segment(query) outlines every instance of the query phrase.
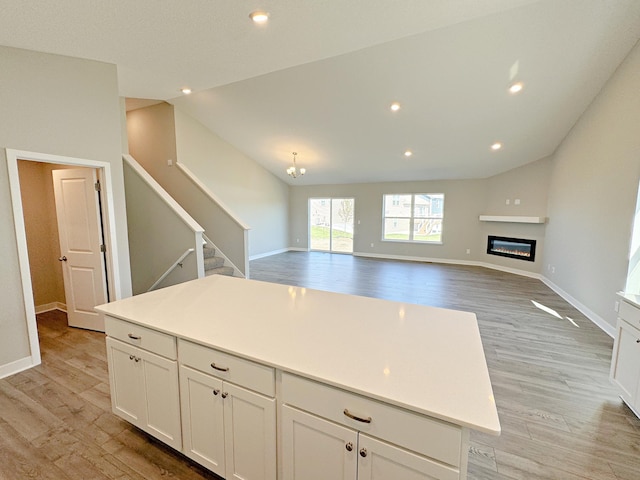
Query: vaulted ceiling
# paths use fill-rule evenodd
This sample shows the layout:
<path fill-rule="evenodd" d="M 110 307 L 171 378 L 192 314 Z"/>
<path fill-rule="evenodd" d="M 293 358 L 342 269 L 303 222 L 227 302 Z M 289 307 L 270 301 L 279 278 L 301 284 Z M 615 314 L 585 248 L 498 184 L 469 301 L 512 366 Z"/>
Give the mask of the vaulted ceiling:
<path fill-rule="evenodd" d="M 68 0 L 46 1 L 0 0 L 0 44 L 117 64 L 121 96 L 165 100 L 194 117 L 284 181 L 299 184 L 341 183 L 487 177 L 551 155 L 640 37 L 640 1 L 634 0 L 260 0 L 237 1 L 221 0 Z M 293 181 L 285 174 L 295 150 L 299 166 L 307 167 L 307 175 Z M 270 19 L 264 26 L 251 23 L 249 13 L 256 10 L 269 11 Z M 521 93 L 511 94 L 507 88 L 517 81 L 523 84 Z M 181 87 L 191 87 L 192 95 L 181 95 Z M 394 101 L 402 107 L 394 113 L 389 108 Z M 497 141 L 503 145 L 498 151 L 490 148 Z"/>

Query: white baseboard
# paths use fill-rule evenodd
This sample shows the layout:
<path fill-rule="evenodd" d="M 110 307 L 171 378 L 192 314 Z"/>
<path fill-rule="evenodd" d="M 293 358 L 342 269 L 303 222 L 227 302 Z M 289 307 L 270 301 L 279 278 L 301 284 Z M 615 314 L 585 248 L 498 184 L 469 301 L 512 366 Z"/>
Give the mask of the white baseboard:
<path fill-rule="evenodd" d="M 608 335 L 613 338 L 615 337 L 615 327 L 570 295 L 552 282 L 547 278 L 541 275 L 540 279 L 544 283 L 556 293 L 578 310 Z"/>
<path fill-rule="evenodd" d="M 408 256 L 396 255 L 390 255 L 369 253 L 355 252 L 352 254 L 355 256 L 386 259 L 407 261 L 411 261 L 427 263 L 433 263 L 448 264 L 470 266 L 478 266 L 514 274 L 533 278 L 540 279 L 540 274 L 512 268 L 492 264 L 483 262 L 452 259 L 435 258 Z"/>
<path fill-rule="evenodd" d="M 26 357 L 4 365 L 0 366 L 0 379 L 7 377 L 28 369 L 35 366 L 41 362 L 35 363 L 32 357 Z"/>
<path fill-rule="evenodd" d="M 56 310 L 60 310 L 64 312 L 66 312 L 66 304 L 59 302 L 54 302 L 46 304 L 35 306 L 35 312 L 36 314 L 43 313 L 49 311 Z"/>
<path fill-rule="evenodd" d="M 280 249 L 259 254 L 254 255 L 249 257 L 250 261 L 270 256 L 286 252 L 292 250 L 291 248 L 282 248 L 284 249 Z"/>

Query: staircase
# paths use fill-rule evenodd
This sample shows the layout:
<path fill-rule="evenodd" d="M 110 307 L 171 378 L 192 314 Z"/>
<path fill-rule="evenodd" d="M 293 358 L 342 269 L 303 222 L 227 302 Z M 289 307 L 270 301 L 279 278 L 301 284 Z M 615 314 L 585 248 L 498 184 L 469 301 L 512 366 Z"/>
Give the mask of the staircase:
<path fill-rule="evenodd" d="M 216 275 L 221 275 L 234 276 L 234 267 L 224 265 L 225 261 L 223 257 L 216 256 L 216 249 L 206 245 L 203 245 L 204 266 L 205 276 Z"/>

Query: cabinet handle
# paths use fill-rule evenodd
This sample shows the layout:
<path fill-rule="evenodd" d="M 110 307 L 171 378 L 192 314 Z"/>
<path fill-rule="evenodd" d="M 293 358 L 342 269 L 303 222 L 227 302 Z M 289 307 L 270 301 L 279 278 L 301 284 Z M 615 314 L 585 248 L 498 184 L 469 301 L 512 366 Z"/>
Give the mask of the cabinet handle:
<path fill-rule="evenodd" d="M 346 416 L 352 419 L 363 423 L 367 423 L 367 424 L 372 422 L 372 418 L 370 417 L 359 417 L 350 413 L 348 409 L 345 408 L 343 412 L 345 416 Z"/>
<path fill-rule="evenodd" d="M 140 357 L 134 357 L 135 362 L 138 363 L 141 359 Z"/>
<path fill-rule="evenodd" d="M 638 339 L 637 338 L 636 343 L 640 343 L 640 339 Z"/>
<path fill-rule="evenodd" d="M 360 456 L 364 458 L 365 457 L 367 457 L 367 452 L 366 448 L 362 448 L 359 453 L 360 453 Z"/>
<path fill-rule="evenodd" d="M 128 336 L 130 339 L 135 340 L 140 340 L 141 338 L 141 336 L 137 336 L 131 333 L 129 333 Z"/>
<path fill-rule="evenodd" d="M 351 452 L 353 449 L 353 444 L 352 442 L 348 442 L 345 447 L 347 451 Z"/>
<path fill-rule="evenodd" d="M 213 391 L 213 395 L 217 396 L 220 392 L 220 390 L 218 389 L 214 389 Z"/>
<path fill-rule="evenodd" d="M 135 357 L 132 355 L 130 355 L 129 358 L 131 360 L 133 360 Z"/>
<path fill-rule="evenodd" d="M 212 368 L 219 371 L 225 372 L 229 371 L 229 367 L 221 367 L 217 366 L 213 361 L 211 364 L 211 366 Z"/>
<path fill-rule="evenodd" d="M 227 398 L 228 394 L 228 392 L 223 392 L 221 396 L 222 396 L 223 399 Z"/>

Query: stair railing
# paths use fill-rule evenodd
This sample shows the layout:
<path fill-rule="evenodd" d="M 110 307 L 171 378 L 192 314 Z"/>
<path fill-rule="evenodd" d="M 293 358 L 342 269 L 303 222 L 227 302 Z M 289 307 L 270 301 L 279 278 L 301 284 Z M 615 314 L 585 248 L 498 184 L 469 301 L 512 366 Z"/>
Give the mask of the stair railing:
<path fill-rule="evenodd" d="M 156 288 L 161 281 L 165 279 L 178 263 L 182 263 L 189 254 L 195 252 L 196 258 L 194 271 L 190 273 L 184 272 L 182 282 L 191 278 L 204 278 L 203 235 L 204 230 L 165 190 L 132 156 L 125 154 L 123 158 L 125 165 L 131 169 L 154 193 L 159 201 L 163 202 L 173 214 L 180 224 L 184 225 L 185 230 L 181 230 L 180 236 L 184 239 L 175 243 L 181 243 L 179 252 L 182 248 L 188 247 L 179 260 L 174 263 L 168 272 L 163 273 L 160 279 L 155 282 L 150 289 Z M 136 252 L 143 264 L 151 265 L 158 260 L 154 253 L 144 249 L 135 250 L 130 246 L 131 253 Z M 162 232 L 163 224 L 155 225 L 156 231 L 155 235 L 172 235 L 175 231 Z M 138 288 L 138 294 L 146 290 L 148 283 L 141 279 Z M 166 262 L 175 252 L 165 251 L 164 256 Z M 138 240 L 142 234 L 147 236 L 147 232 L 138 232 Z M 140 257 L 145 255 L 149 258 Z"/>
<path fill-rule="evenodd" d="M 248 232 L 250 228 L 201 181 L 182 163 L 176 162 L 179 171 L 183 173 L 185 178 L 198 188 L 202 195 L 199 199 L 191 198 L 184 198 L 185 202 L 190 202 L 190 205 L 184 204 L 191 213 L 203 226 L 208 235 L 216 246 L 218 252 L 223 252 L 229 262 L 236 271 L 235 276 L 242 276 L 249 278 Z"/>
<path fill-rule="evenodd" d="M 178 266 L 183 267 L 183 261 L 187 256 L 196 250 L 193 248 L 189 248 L 161 275 L 147 291 L 148 292 L 152 291 Z"/>

